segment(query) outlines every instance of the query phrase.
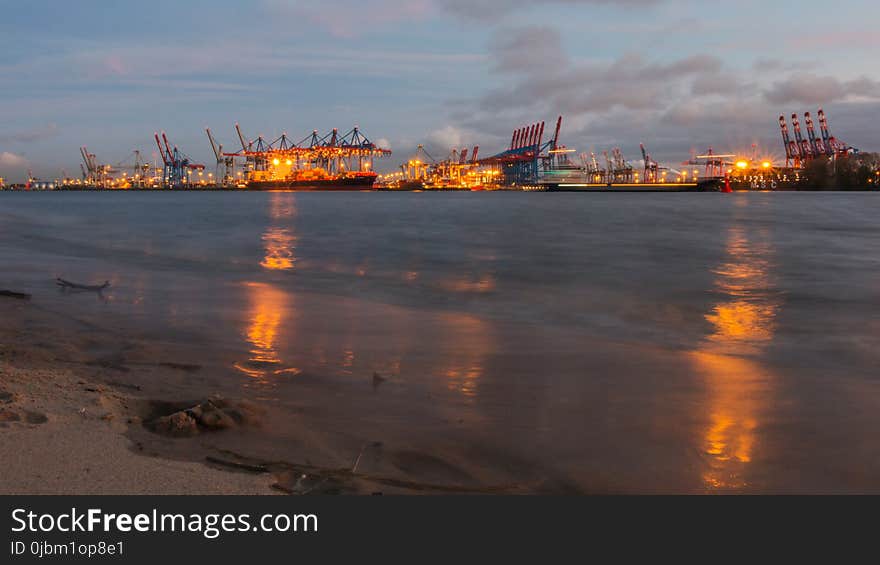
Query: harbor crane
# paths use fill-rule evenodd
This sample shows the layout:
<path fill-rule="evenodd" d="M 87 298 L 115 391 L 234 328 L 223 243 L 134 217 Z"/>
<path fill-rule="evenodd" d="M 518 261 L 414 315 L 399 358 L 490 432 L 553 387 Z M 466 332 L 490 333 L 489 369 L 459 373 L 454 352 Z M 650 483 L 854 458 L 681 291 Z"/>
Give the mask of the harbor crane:
<path fill-rule="evenodd" d="M 658 162 L 654 161 L 647 152 L 645 145 L 641 142 L 640 147 L 643 158 L 644 166 L 644 174 L 643 181 L 647 183 L 652 183 L 657 181 L 659 174 L 660 167 Z"/>
<path fill-rule="evenodd" d="M 784 114 L 779 117 L 779 124 L 786 155 L 786 167 L 802 168 L 811 160 L 819 158 L 826 158 L 835 159 L 840 156 L 859 152 L 856 148 L 849 146 L 832 136 L 829 129 L 827 117 L 823 109 L 819 108 L 817 115 L 819 126 L 819 133 L 817 134 L 814 121 L 810 112 L 804 113 L 804 120 L 807 131 L 807 138 L 803 137 L 797 113 L 791 115 L 791 121 L 795 139 L 791 138 Z"/>
<path fill-rule="evenodd" d="M 491 165 L 496 167 L 503 178 L 503 183 L 510 186 L 523 185 L 532 185 L 538 182 L 541 171 L 552 168 L 560 156 L 569 151 L 558 151 L 558 134 L 562 120 L 561 115 L 557 121 L 556 133 L 551 141 L 544 141 L 545 122 L 539 122 L 514 130 L 509 147 L 503 152 L 491 157 L 479 159 L 476 163 L 482 165 Z"/>
<path fill-rule="evenodd" d="M 210 128 L 206 128 L 206 132 L 216 160 L 215 171 L 215 178 L 221 185 L 226 185 L 232 182 L 234 174 L 234 157 L 223 154 L 223 145 L 216 142 L 211 132 Z M 220 172 L 221 166 L 224 168 L 222 178 Z"/>
<path fill-rule="evenodd" d="M 204 164 L 195 163 L 186 155 L 179 150 L 177 146 L 172 147 L 168 140 L 167 136 L 163 130 L 160 141 L 159 133 L 154 133 L 154 137 L 164 166 L 163 177 L 164 183 L 172 188 L 182 187 L 190 184 L 190 174 L 194 171 L 201 171 L 205 169 Z"/>
<path fill-rule="evenodd" d="M 707 153 L 703 155 L 699 155 L 695 157 L 690 161 L 683 163 L 685 165 L 698 165 L 702 162 L 705 166 L 705 178 L 723 178 L 727 173 L 728 168 L 735 164 L 729 159 L 734 159 L 738 156 L 734 154 L 719 154 L 715 153 L 713 148 L 709 147 Z"/>

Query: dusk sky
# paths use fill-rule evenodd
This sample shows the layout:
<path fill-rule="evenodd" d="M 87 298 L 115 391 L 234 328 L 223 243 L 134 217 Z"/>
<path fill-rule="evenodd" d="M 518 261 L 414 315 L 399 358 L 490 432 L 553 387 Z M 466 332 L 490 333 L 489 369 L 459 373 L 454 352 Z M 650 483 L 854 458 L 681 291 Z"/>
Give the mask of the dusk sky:
<path fill-rule="evenodd" d="M 152 132 L 163 129 L 187 154 L 213 168 L 213 158 L 203 129 L 209 125 L 228 149 L 236 148 L 233 124 L 238 120 L 247 136 L 274 137 L 285 131 L 298 140 L 314 130 L 359 126 L 373 140 L 395 150 L 383 169 L 395 167 L 424 142 L 435 157 L 443 157 L 453 147 L 480 145 L 483 156 L 504 150 L 515 127 L 564 115 L 562 142 L 583 152 L 621 146 L 629 159 L 637 162 L 639 142 L 645 142 L 656 158 L 673 164 L 687 159 L 692 149 L 738 150 L 757 143 L 779 157 L 783 154 L 776 121 L 780 113 L 814 111 L 824 105 L 834 135 L 863 150 L 880 150 L 880 40 L 877 1 L 799 2 L 738 1 L 719 4 L 684 0 L 359 0 L 296 1 L 292 0 L 107 2 L 98 0 L 3 2 L 0 23 L 0 176 L 22 181 L 29 166 L 37 176 L 79 175 L 79 146 L 86 145 L 105 163 L 124 162 L 135 148 L 153 155 Z"/>

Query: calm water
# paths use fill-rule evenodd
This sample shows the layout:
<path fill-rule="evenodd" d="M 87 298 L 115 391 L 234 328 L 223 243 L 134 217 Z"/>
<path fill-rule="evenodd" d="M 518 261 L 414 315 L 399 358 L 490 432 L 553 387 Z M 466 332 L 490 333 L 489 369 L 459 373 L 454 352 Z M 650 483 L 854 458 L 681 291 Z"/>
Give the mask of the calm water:
<path fill-rule="evenodd" d="M 253 444 L 264 453 L 293 457 L 309 449 L 343 460 L 367 440 L 434 455 L 487 483 L 505 476 L 552 477 L 586 490 L 653 492 L 755 491 L 880 492 L 880 194 L 736 194 L 224 193 L 39 194 L 0 193 L 0 287 L 33 292 L 35 303 L 118 336 L 130 336 L 129 350 L 167 354 L 211 368 L 155 389 L 169 397 L 178 385 L 239 394 L 265 404 L 283 416 Z M 53 277 L 114 284 L 102 300 L 91 294 L 59 294 Z M 319 434 L 307 445 L 289 434 L 304 421 Z M 374 370 L 389 378 L 376 390 L 370 381 Z"/>

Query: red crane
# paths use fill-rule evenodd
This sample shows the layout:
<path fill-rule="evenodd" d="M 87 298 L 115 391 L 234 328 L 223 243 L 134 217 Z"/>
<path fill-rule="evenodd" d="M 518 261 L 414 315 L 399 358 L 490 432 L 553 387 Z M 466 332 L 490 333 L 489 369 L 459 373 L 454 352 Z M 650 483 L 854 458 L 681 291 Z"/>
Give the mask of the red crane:
<path fill-rule="evenodd" d="M 784 115 L 780 115 L 779 122 L 786 153 L 786 167 L 800 167 L 800 152 L 797 145 L 790 137 L 787 124 Z"/>
<path fill-rule="evenodd" d="M 806 112 L 804 117 L 808 135 L 809 143 L 811 149 L 811 153 L 815 158 L 824 153 L 824 149 L 821 147 L 816 135 L 813 119 L 810 112 Z"/>
<path fill-rule="evenodd" d="M 797 114 L 792 114 L 792 123 L 796 140 L 802 160 L 809 160 L 812 156 L 812 152 L 808 141 L 804 139 Z"/>
<path fill-rule="evenodd" d="M 559 116 L 557 122 L 554 135 L 551 149 L 555 151 L 558 147 L 558 140 L 562 123 L 562 116 Z"/>

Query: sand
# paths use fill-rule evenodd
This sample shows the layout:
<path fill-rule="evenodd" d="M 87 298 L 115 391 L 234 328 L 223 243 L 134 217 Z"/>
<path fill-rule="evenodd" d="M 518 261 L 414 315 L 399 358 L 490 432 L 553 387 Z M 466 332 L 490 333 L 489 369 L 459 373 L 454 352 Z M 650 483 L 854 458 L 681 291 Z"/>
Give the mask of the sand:
<path fill-rule="evenodd" d="M 164 340 L 145 340 L 115 329 L 112 323 L 95 317 L 80 319 L 48 308 L 36 297 L 32 300 L 0 299 L 0 494 L 434 494 L 557 493 L 580 492 L 577 486 L 539 461 L 523 458 L 496 446 L 496 438 L 477 438 L 462 425 L 463 419 L 431 412 L 432 398 L 424 397 L 416 406 L 405 400 L 403 411 L 389 383 L 365 374 L 362 385 L 345 390 L 304 374 L 298 378 L 298 401 L 292 410 L 235 396 L 235 387 L 223 387 L 224 379 L 212 379 L 216 367 L 200 365 L 210 361 L 210 353 L 191 351 Z M 157 432 L 156 419 L 177 415 L 183 422 L 210 402 L 232 415 L 236 425 L 213 428 L 200 419 L 195 435 Z M 388 414 L 377 423 L 366 423 L 377 414 Z"/>
<path fill-rule="evenodd" d="M 132 427 L 139 428 L 143 403 L 134 395 L 88 378 L 91 372 L 67 366 L 45 354 L 21 328 L 22 319 L 34 310 L 32 305 L 25 301 L 1 300 L 0 305 L 0 417 L 0 494 L 267 494 L 278 493 L 270 487 L 276 480 L 272 475 L 224 471 L 199 462 L 174 460 L 138 454 L 138 445 L 126 436 Z"/>

